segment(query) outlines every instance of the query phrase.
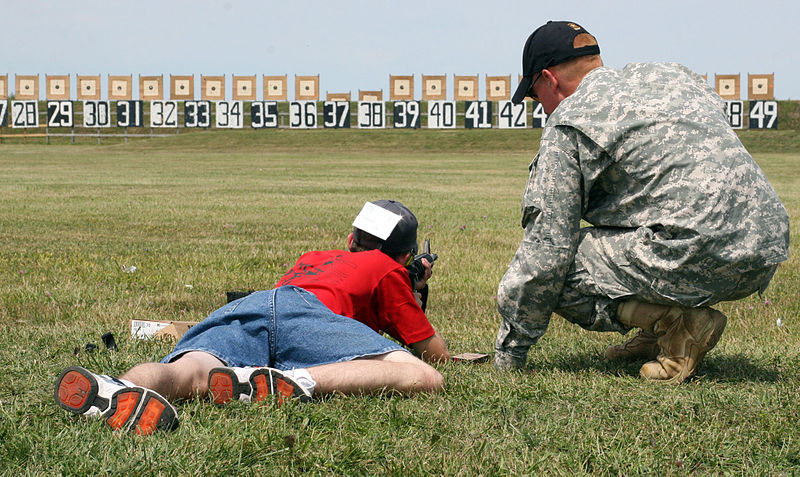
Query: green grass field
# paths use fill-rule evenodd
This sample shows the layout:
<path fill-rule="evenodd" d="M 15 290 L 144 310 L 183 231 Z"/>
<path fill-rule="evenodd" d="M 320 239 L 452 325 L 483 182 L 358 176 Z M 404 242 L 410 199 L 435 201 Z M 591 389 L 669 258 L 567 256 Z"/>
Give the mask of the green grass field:
<path fill-rule="evenodd" d="M 497 373 L 490 364 L 439 366 L 447 381 L 445 393 L 404 398 L 394 395 L 359 397 L 332 396 L 304 406 L 231 405 L 220 409 L 201 399 L 177 403 L 182 425 L 176 432 L 145 437 L 112 432 L 99 421 L 76 418 L 53 403 L 53 382 L 63 367 L 77 364 L 102 373 L 119 374 L 138 362 L 158 360 L 171 349 L 171 342 L 131 339 L 129 319 L 199 320 L 224 303 L 226 290 L 268 289 L 303 250 L 342 247 L 352 219 L 365 201 L 384 198 L 400 199 L 419 216 L 421 238 L 428 237 L 438 256 L 428 314 L 453 351 L 492 351 L 499 318 L 495 309 L 496 287 L 521 238 L 519 207 L 529 162 L 539 143 L 536 131 L 235 131 L 201 132 L 114 145 L 1 145 L 0 150 L 0 473 L 6 475 L 79 474 L 340 474 L 344 475 L 687 474 L 800 474 L 800 383 L 797 236 L 793 233 L 792 258 L 779 269 L 766 295 L 718 306 L 730 318 L 727 331 L 695 379 L 677 388 L 648 383 L 638 377 L 639 364 L 609 363 L 602 358 L 605 347 L 623 337 L 584 331 L 554 315 L 549 332 L 530 353 L 527 373 Z M 741 134 L 783 199 L 797 231 L 800 212 L 800 133 L 756 131 Z M 101 334 L 112 331 L 120 348 L 114 353 L 102 349 Z M 101 345 L 93 354 L 83 350 L 87 342 Z"/>

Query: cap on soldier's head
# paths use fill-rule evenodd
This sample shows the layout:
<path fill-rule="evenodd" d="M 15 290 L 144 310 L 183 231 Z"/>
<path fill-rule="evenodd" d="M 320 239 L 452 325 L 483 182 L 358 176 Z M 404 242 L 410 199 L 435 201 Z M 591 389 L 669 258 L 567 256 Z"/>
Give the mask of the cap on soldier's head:
<path fill-rule="evenodd" d="M 353 222 L 353 238 L 356 243 L 368 249 L 379 249 L 385 253 L 391 255 L 409 252 L 414 253 L 418 250 L 417 237 L 418 222 L 414 214 L 401 203 L 393 200 L 378 200 L 371 202 L 367 202 Z"/>
<path fill-rule="evenodd" d="M 575 38 L 582 34 L 591 35 L 582 27 L 574 22 L 560 21 L 549 21 L 544 25 L 538 28 L 529 36 L 524 46 L 522 58 L 523 76 L 511 101 L 516 104 L 521 103 L 529 93 L 535 74 L 545 69 L 581 56 L 600 54 L 599 45 L 595 44 L 576 47 Z"/>

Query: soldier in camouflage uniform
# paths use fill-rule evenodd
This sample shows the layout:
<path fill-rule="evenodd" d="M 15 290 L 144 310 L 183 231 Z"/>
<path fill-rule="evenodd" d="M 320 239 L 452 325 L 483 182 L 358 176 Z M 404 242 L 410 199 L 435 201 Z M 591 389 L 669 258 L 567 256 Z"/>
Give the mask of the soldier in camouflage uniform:
<path fill-rule="evenodd" d="M 498 288 L 498 309 L 502 317 L 496 344 L 495 367 L 511 370 L 525 365 L 528 350 L 547 329 L 552 311 L 588 330 L 626 332 L 635 327 L 642 330 L 631 339 L 606 351 L 608 359 L 645 359 L 640 374 L 646 378 L 678 384 L 693 374 L 706 352 L 715 346 L 725 328 L 726 316 L 708 306 L 765 290 L 779 263 L 788 259 L 788 215 L 773 188 L 729 125 L 721 98 L 698 76 L 679 64 L 630 64 L 620 71 L 603 67 L 596 39 L 578 25 L 570 22 L 549 22 L 530 35 L 523 52 L 523 78 L 512 100 L 520 103 L 527 95 L 540 102 L 549 115 L 522 200 L 523 240 Z M 592 226 L 580 228 L 581 218 Z"/>

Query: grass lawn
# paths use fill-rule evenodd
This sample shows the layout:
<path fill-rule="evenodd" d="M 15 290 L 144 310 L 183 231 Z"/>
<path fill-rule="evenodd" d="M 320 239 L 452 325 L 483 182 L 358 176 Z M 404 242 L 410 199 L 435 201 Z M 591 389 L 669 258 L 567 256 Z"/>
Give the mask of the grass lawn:
<path fill-rule="evenodd" d="M 0 144 L 0 471 L 4 475 L 77 474 L 296 474 L 396 475 L 619 474 L 800 474 L 800 359 L 799 288 L 796 232 L 800 215 L 800 135 L 796 132 L 744 132 L 742 136 L 778 191 L 792 218 L 792 258 L 780 268 L 766 294 L 718 306 L 729 318 L 727 330 L 695 379 L 676 388 L 647 383 L 638 378 L 639 364 L 603 361 L 604 347 L 623 339 L 620 335 L 586 332 L 554 315 L 548 334 L 530 352 L 527 373 L 497 373 L 490 364 L 439 366 L 447 381 L 445 394 L 404 398 L 394 395 L 358 397 L 331 396 L 304 406 L 231 405 L 220 409 L 201 399 L 177 403 L 181 424 L 177 432 L 143 437 L 112 432 L 99 421 L 76 418 L 53 403 L 53 383 L 61 369 L 73 364 L 116 376 L 138 362 L 158 360 L 172 349 L 171 341 L 141 341 L 130 336 L 129 319 L 200 320 L 225 301 L 226 290 L 269 289 L 295 259 L 306 250 L 342 247 L 354 216 L 366 200 L 394 197 L 409 206 L 420 219 L 420 239 L 428 237 L 439 258 L 431 284 L 429 317 L 454 352 L 492 352 L 499 317 L 495 309 L 496 287 L 521 238 L 519 207 L 529 161 L 539 144 L 536 131 L 207 131 L 123 144 L 81 145 Z M 105 351 L 99 337 L 110 330 L 116 337 L 118 352 Z M 86 353 L 86 343 L 99 344 L 96 352 Z"/>

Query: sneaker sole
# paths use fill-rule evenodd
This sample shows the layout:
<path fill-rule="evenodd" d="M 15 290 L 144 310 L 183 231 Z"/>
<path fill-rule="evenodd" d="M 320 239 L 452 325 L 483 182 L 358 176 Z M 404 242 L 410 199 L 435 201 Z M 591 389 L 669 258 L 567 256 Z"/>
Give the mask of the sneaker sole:
<path fill-rule="evenodd" d="M 112 396 L 111 403 L 105 422 L 113 429 L 130 431 L 142 435 L 149 435 L 158 430 L 169 431 L 175 430 L 179 424 L 175 410 L 169 402 L 157 393 L 143 388 L 127 388 L 119 391 Z"/>
<path fill-rule="evenodd" d="M 63 408 L 75 414 L 83 414 L 93 406 L 102 410 L 108 408 L 102 415 L 108 426 L 115 430 L 132 430 L 136 433 L 146 435 L 158 430 L 172 431 L 178 427 L 177 413 L 170 403 L 157 393 L 144 388 L 134 387 L 121 389 L 111 396 L 110 401 L 98 395 L 98 384 L 96 378 L 86 369 L 75 366 L 65 369 L 56 381 L 54 395 L 56 402 Z"/>
<path fill-rule="evenodd" d="M 93 406 L 99 409 L 106 409 L 109 403 L 108 400 L 98 396 L 98 384 L 95 377 L 88 371 L 82 367 L 73 366 L 65 369 L 61 374 L 56 381 L 54 392 L 55 401 L 63 408 L 75 414 L 83 414 Z"/>
<path fill-rule="evenodd" d="M 312 399 L 293 380 L 277 370 L 266 368 L 261 368 L 254 371 L 247 382 L 239 381 L 238 377 L 232 369 L 224 367 L 212 369 L 209 374 L 209 389 L 213 402 L 218 405 L 224 405 L 235 399 L 247 402 L 259 402 L 267 400 L 271 396 L 275 396 L 277 405 L 282 405 L 286 400 L 297 399 L 301 402 L 307 402 Z"/>

